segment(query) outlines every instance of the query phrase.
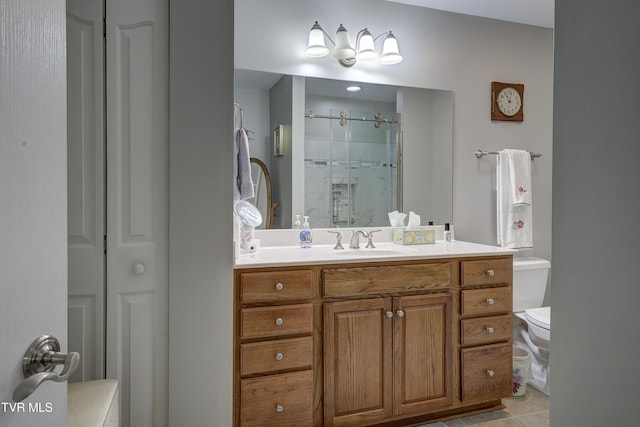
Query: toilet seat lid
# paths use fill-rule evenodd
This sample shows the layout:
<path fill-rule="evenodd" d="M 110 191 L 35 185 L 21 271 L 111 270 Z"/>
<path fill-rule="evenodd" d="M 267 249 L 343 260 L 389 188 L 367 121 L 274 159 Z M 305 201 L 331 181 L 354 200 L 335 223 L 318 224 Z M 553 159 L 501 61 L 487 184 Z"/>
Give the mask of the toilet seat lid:
<path fill-rule="evenodd" d="M 540 327 L 545 329 L 550 330 L 550 307 L 542 307 L 538 308 L 525 309 L 527 320 Z"/>

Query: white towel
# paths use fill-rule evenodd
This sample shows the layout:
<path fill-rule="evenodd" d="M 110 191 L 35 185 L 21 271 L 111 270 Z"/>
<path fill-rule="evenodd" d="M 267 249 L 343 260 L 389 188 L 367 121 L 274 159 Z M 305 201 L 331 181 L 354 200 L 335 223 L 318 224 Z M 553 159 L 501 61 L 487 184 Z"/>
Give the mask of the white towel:
<path fill-rule="evenodd" d="M 251 173 L 249 147 L 248 138 L 244 129 L 240 128 L 234 131 L 234 176 L 233 197 L 234 201 L 247 199 L 254 197 L 254 191 Z"/>
<path fill-rule="evenodd" d="M 515 206 L 531 204 L 531 157 L 529 151 L 520 150 L 506 149 L 501 151 L 506 154 L 506 159 L 509 165 L 509 176 L 511 188 L 511 193 L 512 201 Z"/>
<path fill-rule="evenodd" d="M 522 249 L 533 247 L 532 231 L 532 218 L 530 162 L 530 156 L 528 152 L 519 150 L 502 150 L 497 157 L 497 241 L 500 246 L 509 248 Z M 528 164 L 524 162 L 525 154 Z"/>

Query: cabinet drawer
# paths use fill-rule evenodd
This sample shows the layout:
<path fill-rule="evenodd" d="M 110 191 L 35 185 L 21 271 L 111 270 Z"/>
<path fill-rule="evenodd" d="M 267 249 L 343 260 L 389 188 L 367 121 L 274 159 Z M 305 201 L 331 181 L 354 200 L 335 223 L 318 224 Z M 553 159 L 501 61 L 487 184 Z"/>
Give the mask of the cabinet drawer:
<path fill-rule="evenodd" d="M 313 379 L 312 370 L 302 372 L 282 374 L 250 379 L 241 380 L 241 409 L 240 418 L 242 427 L 251 426 L 295 427 L 312 425 L 313 389 Z"/>
<path fill-rule="evenodd" d="M 488 401 L 512 396 L 512 343 L 504 343 L 470 348 L 461 350 L 462 394 L 462 400 L 466 402 L 480 400 Z"/>
<path fill-rule="evenodd" d="M 270 307 L 247 308 L 241 309 L 241 339 L 269 337 L 292 334 L 309 333 L 312 331 L 312 304 L 307 304 L 289 305 Z"/>
<path fill-rule="evenodd" d="M 240 299 L 241 303 L 269 302 L 302 299 L 309 299 L 312 295 L 312 281 L 313 275 L 311 270 L 297 270 L 295 271 L 280 271 L 266 272 L 242 273 L 240 277 L 241 286 L 240 289 Z"/>
<path fill-rule="evenodd" d="M 323 271 L 324 291 L 324 296 L 342 296 L 376 294 L 381 293 L 436 290 L 450 288 L 452 280 L 452 268 L 450 263 L 432 263 L 428 264 L 419 264 L 390 266 L 332 269 Z"/>
<path fill-rule="evenodd" d="M 312 337 L 303 337 L 301 338 L 243 344 L 241 346 L 241 375 L 246 375 L 269 372 L 287 369 L 311 367 L 313 360 L 313 350 Z"/>
<path fill-rule="evenodd" d="M 461 315 L 475 315 L 499 313 L 512 311 L 512 289 L 509 285 L 504 287 L 500 287 L 477 289 L 462 290 L 461 307 Z"/>
<path fill-rule="evenodd" d="M 461 264 L 461 286 L 470 286 L 496 284 L 510 284 L 512 280 L 513 262 L 511 258 L 505 259 L 495 259 L 471 261 L 463 261 Z"/>
<path fill-rule="evenodd" d="M 485 344 L 502 341 L 510 341 L 512 334 L 512 317 L 510 313 L 505 315 L 477 318 L 461 320 L 461 340 L 462 346 Z"/>

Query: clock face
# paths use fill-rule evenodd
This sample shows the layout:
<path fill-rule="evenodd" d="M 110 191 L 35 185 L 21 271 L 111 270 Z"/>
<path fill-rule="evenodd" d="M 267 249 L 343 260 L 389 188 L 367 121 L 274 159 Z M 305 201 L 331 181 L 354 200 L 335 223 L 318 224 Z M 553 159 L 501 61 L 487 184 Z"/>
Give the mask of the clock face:
<path fill-rule="evenodd" d="M 499 109 L 504 115 L 509 117 L 513 116 L 521 109 L 522 103 L 521 97 L 516 89 L 511 87 L 506 87 L 499 92 L 496 102 Z"/>

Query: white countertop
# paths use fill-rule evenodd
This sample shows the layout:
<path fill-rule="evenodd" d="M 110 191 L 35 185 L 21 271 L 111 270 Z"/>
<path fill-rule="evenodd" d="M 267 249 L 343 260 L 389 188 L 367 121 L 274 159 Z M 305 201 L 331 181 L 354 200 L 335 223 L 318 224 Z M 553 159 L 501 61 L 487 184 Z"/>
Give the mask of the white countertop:
<path fill-rule="evenodd" d="M 347 263 L 375 262 L 444 258 L 451 258 L 473 256 L 484 256 L 512 254 L 516 251 L 510 249 L 455 240 L 451 242 L 438 241 L 434 244 L 412 245 L 400 245 L 390 242 L 383 242 L 375 243 L 376 248 L 368 249 L 364 247 L 366 243 L 366 238 L 360 249 L 349 249 L 347 244 L 343 241 L 344 250 L 333 250 L 334 244 L 321 244 L 315 245 L 311 248 L 301 248 L 297 246 L 262 246 L 256 253 L 249 255 L 243 255 L 235 259 L 234 268 L 254 268 L 263 267 Z"/>

